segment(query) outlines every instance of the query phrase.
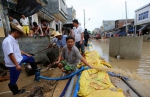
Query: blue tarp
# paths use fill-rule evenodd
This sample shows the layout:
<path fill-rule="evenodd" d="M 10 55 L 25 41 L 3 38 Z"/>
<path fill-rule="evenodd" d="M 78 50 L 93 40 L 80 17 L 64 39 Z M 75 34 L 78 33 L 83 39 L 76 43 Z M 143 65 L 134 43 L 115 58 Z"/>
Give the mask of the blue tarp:
<path fill-rule="evenodd" d="M 130 28 L 129 31 L 130 32 L 134 32 L 134 28 Z"/>
<path fill-rule="evenodd" d="M 118 34 L 122 36 L 126 34 L 127 33 L 123 31 Z"/>

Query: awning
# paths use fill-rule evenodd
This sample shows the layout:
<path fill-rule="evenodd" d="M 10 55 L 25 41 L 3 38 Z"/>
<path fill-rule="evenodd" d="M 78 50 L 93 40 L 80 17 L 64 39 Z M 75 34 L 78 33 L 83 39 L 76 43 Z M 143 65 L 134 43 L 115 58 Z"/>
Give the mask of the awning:
<path fill-rule="evenodd" d="M 64 24 L 63 27 L 69 28 L 73 29 L 73 24 L 71 23 L 69 24 Z"/>
<path fill-rule="evenodd" d="M 127 33 L 123 31 L 119 33 L 119 35 L 123 35 L 122 36 L 126 34 Z"/>
<path fill-rule="evenodd" d="M 134 32 L 134 28 L 133 27 L 129 29 L 129 32 Z"/>
<path fill-rule="evenodd" d="M 141 31 L 145 29 L 147 26 L 148 25 L 145 25 L 143 26 L 139 29 L 136 31 Z"/>
<path fill-rule="evenodd" d="M 113 33 L 114 34 L 116 34 L 120 32 L 122 30 L 118 30 Z"/>
<path fill-rule="evenodd" d="M 32 15 L 38 12 L 42 7 L 41 3 L 40 5 L 36 0 L 18 0 L 16 11 L 20 14 L 22 14 L 26 16 L 27 17 Z"/>
<path fill-rule="evenodd" d="M 42 7 L 41 3 L 40 5 L 36 0 L 18 0 L 17 4 L 9 0 L 2 0 L 2 2 L 3 6 L 4 6 L 14 11 L 15 12 L 16 12 L 21 15 L 25 15 L 27 17 L 32 15 L 38 12 Z"/>

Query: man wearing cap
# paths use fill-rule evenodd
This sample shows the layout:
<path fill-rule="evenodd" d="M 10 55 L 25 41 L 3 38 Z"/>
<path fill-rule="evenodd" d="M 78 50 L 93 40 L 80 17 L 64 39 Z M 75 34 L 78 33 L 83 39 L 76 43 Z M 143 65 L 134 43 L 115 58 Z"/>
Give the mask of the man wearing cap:
<path fill-rule="evenodd" d="M 60 49 L 60 52 L 65 45 L 66 47 L 66 39 L 67 35 L 63 35 L 58 32 L 55 32 L 54 37 L 57 37 L 55 38 L 51 41 L 51 44 L 46 48 L 50 48 L 53 44 L 53 43 L 57 43 L 57 45 Z"/>
<path fill-rule="evenodd" d="M 73 22 L 73 26 L 76 27 L 74 30 L 75 43 L 76 47 L 80 50 L 81 47 L 82 56 L 83 55 L 84 56 L 85 49 L 84 48 L 84 31 L 80 25 L 79 24 L 78 20 L 74 19 Z"/>
<path fill-rule="evenodd" d="M 9 89 L 12 91 L 13 95 L 19 94 L 25 92 L 25 89 L 18 90 L 18 87 L 16 83 L 19 77 L 21 71 L 21 67 L 22 63 L 27 62 L 28 64 L 29 62 L 31 66 L 34 71 L 35 72 L 37 68 L 36 64 L 35 63 L 34 58 L 30 55 L 20 50 L 18 42 L 16 39 L 20 38 L 24 33 L 23 28 L 19 25 L 17 25 L 17 26 L 12 23 L 11 22 L 12 29 L 11 34 L 3 40 L 2 47 L 4 54 L 4 58 L 6 66 L 9 68 L 10 74 L 10 83 L 8 85 Z"/>

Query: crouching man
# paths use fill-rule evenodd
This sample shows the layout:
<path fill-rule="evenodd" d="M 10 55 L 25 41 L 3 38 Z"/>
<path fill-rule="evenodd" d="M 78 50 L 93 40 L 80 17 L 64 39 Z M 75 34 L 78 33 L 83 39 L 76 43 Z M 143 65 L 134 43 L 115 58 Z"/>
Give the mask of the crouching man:
<path fill-rule="evenodd" d="M 25 89 L 18 90 L 18 87 L 16 83 L 19 77 L 21 70 L 21 64 L 25 62 L 30 63 L 33 70 L 36 72 L 37 67 L 35 63 L 34 58 L 30 55 L 20 50 L 18 43 L 18 41 L 16 39 L 20 38 L 24 33 L 23 28 L 19 25 L 17 25 L 17 26 L 11 23 L 12 29 L 11 34 L 3 40 L 2 47 L 4 54 L 4 58 L 6 66 L 9 68 L 10 74 L 10 83 L 8 85 L 9 89 L 12 91 L 13 95 L 20 94 L 20 93 L 24 93 L 25 91 Z"/>
<path fill-rule="evenodd" d="M 75 39 L 71 36 L 70 36 L 66 38 L 66 41 L 67 45 L 63 47 L 62 52 L 61 52 L 57 62 L 54 64 L 57 64 L 59 68 L 61 68 L 63 72 L 67 73 L 68 74 L 69 74 L 74 71 L 77 65 L 80 61 L 80 60 L 86 65 L 90 67 L 91 67 L 90 64 L 87 63 L 87 62 L 82 56 L 77 48 L 74 44 L 75 44 Z"/>

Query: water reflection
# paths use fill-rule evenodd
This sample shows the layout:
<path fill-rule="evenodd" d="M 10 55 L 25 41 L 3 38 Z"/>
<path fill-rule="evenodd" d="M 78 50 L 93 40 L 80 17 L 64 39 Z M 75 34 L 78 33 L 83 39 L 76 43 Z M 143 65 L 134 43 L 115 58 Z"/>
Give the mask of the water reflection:
<path fill-rule="evenodd" d="M 110 62 L 111 65 L 115 67 L 115 66 L 119 68 L 123 68 L 128 69 L 128 70 L 134 72 L 132 71 L 136 72 L 141 75 L 149 75 L 150 77 L 150 42 L 144 42 L 143 45 L 141 56 L 141 58 L 136 60 L 119 60 L 115 58 L 111 57 L 109 57 L 109 40 L 107 39 L 103 40 L 91 40 L 91 41 L 93 48 L 92 50 L 97 50 L 101 56 L 102 57 L 108 62 Z"/>

